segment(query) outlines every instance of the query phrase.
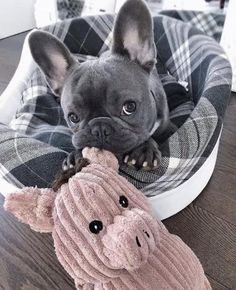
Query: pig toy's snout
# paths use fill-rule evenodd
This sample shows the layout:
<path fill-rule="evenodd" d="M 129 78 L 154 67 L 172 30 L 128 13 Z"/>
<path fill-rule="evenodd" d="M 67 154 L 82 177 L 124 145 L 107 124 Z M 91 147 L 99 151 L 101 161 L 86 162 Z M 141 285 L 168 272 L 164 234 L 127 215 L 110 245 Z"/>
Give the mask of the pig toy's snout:
<path fill-rule="evenodd" d="M 104 249 L 104 253 L 109 260 L 111 267 L 118 268 L 124 268 L 128 270 L 133 270 L 137 269 L 141 266 L 146 263 L 149 257 L 153 252 L 159 243 L 159 233 L 157 223 L 155 219 L 149 214 L 139 209 L 125 210 L 123 214 L 114 218 L 114 223 L 107 227 L 107 232 L 103 238 Z"/>

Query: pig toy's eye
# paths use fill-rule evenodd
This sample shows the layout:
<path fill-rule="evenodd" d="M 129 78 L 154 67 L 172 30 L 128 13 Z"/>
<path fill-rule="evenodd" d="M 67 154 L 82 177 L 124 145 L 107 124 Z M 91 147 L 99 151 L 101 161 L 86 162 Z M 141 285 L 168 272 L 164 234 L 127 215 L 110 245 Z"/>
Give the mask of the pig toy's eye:
<path fill-rule="evenodd" d="M 97 220 L 92 221 L 89 225 L 89 228 L 92 233 L 97 234 L 103 229 L 103 225 L 101 221 Z"/>
<path fill-rule="evenodd" d="M 120 205 L 124 208 L 127 208 L 129 204 L 128 199 L 123 195 L 121 196 L 120 197 L 119 201 Z"/>

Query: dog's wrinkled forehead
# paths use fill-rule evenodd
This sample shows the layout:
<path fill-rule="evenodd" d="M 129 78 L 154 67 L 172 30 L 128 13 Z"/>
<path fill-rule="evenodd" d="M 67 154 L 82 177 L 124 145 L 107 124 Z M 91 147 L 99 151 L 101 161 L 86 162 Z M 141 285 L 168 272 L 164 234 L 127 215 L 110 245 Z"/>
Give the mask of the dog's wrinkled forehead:
<path fill-rule="evenodd" d="M 131 86 L 133 81 L 139 81 L 139 76 L 134 80 L 127 75 L 128 70 L 132 76 L 132 62 L 134 67 L 136 66 L 137 74 L 143 69 L 150 73 L 153 69 L 156 62 L 156 50 L 154 40 L 152 17 L 148 8 L 144 1 L 140 0 L 127 0 L 121 8 L 116 18 L 113 29 L 113 37 L 111 51 L 110 49 L 111 56 L 108 60 L 110 67 L 111 74 L 119 84 L 123 81 L 129 80 Z M 32 55 L 34 59 L 44 73 L 49 85 L 56 95 L 60 96 L 64 85 L 68 82 L 67 75 L 78 66 L 74 58 L 67 47 L 58 39 L 54 36 L 48 33 L 40 31 L 36 31 L 31 34 L 29 38 L 29 44 Z M 81 71 L 85 69 L 83 67 L 88 66 L 93 63 L 93 67 L 97 67 L 98 72 L 100 68 L 100 76 L 104 78 L 104 72 L 102 68 L 105 64 L 103 60 L 81 64 Z M 112 62 L 119 56 L 121 60 L 115 69 L 112 65 Z M 122 73 L 118 76 L 114 75 L 119 72 Z"/>
<path fill-rule="evenodd" d="M 147 94 L 149 83 L 148 75 L 137 63 L 128 61 L 128 59 L 115 56 L 111 56 L 108 58 L 103 58 L 86 62 L 75 67 L 64 87 L 62 94 L 62 100 L 64 95 L 65 95 L 67 103 L 77 101 L 79 97 L 81 102 L 88 102 L 92 101 L 101 103 L 105 100 L 104 96 L 111 96 L 109 95 L 120 97 L 119 95 L 132 93 L 136 100 L 142 99 Z"/>

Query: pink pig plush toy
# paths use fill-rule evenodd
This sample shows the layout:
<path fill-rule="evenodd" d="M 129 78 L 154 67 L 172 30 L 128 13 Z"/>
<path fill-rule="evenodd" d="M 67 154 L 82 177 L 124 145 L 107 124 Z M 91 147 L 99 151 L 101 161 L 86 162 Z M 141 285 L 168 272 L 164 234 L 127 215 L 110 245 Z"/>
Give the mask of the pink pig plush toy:
<path fill-rule="evenodd" d="M 203 269 L 198 259 L 188 246 L 178 237 L 169 233 L 162 223 L 153 216 L 146 197 L 125 179 L 118 174 L 118 161 L 112 153 L 92 148 L 84 148 L 83 155 L 90 163 L 72 177 L 55 192 L 49 188 L 44 189 L 29 187 L 24 188 L 7 196 L 4 205 L 6 210 L 12 213 L 21 221 L 29 225 L 33 230 L 41 232 L 52 232 L 57 257 L 65 269 L 74 278 L 77 289 L 90 290 L 162 290 L 166 289 L 199 290 L 211 289 L 210 285 L 204 274 Z"/>

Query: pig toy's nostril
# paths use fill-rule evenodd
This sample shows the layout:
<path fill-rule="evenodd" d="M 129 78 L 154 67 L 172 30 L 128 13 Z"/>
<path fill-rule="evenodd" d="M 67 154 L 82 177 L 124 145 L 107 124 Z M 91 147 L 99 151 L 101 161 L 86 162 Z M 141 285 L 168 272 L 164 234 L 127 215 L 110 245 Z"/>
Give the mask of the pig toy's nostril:
<path fill-rule="evenodd" d="M 140 241 L 139 240 L 137 236 L 136 237 L 136 242 L 139 248 L 140 247 L 141 247 Z"/>
<path fill-rule="evenodd" d="M 141 244 L 139 240 L 138 236 L 136 236 L 136 242 L 139 248 L 140 246 L 141 248 Z M 143 233 L 146 234 L 147 237 L 150 238 L 150 236 L 148 232 L 143 230 Z"/>
<path fill-rule="evenodd" d="M 149 239 L 150 237 L 150 236 L 148 232 L 146 231 L 144 231 L 144 232 Z"/>

